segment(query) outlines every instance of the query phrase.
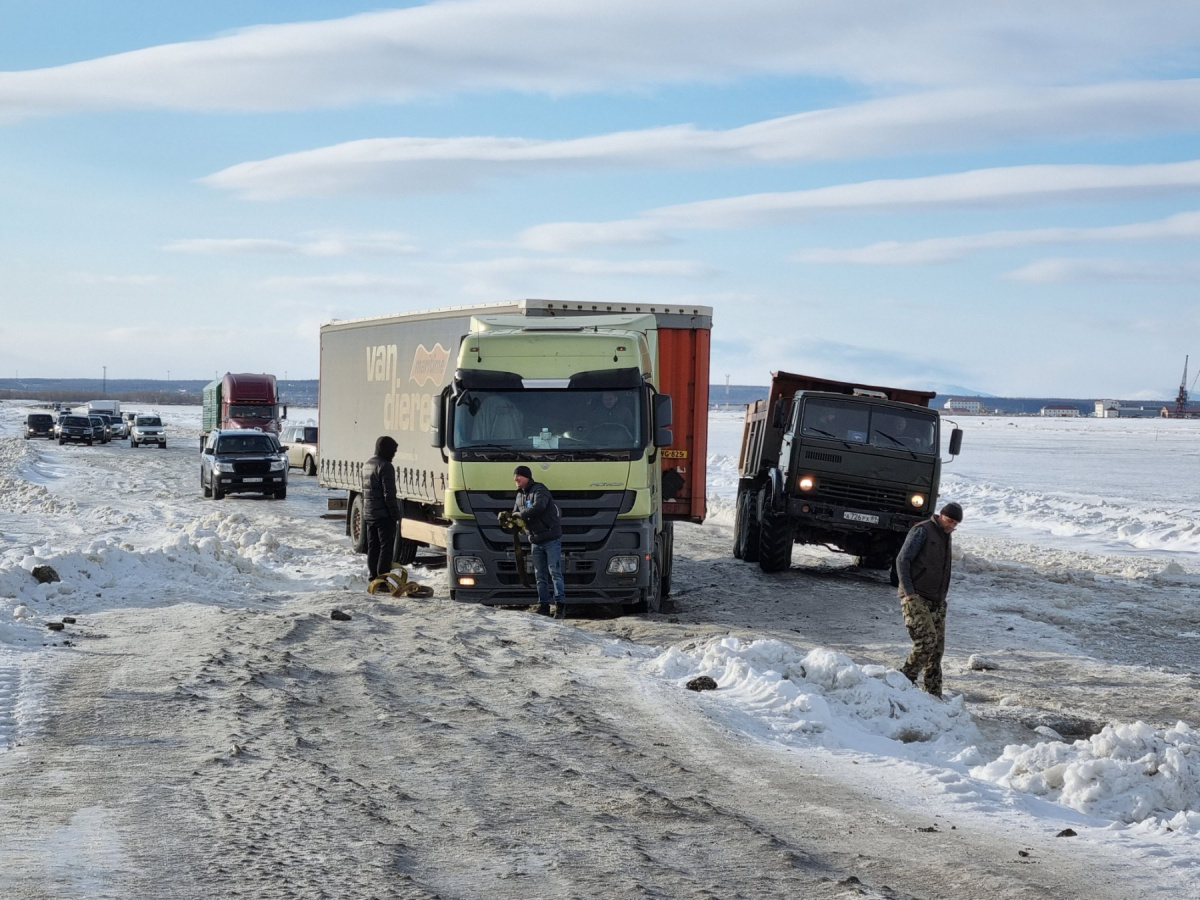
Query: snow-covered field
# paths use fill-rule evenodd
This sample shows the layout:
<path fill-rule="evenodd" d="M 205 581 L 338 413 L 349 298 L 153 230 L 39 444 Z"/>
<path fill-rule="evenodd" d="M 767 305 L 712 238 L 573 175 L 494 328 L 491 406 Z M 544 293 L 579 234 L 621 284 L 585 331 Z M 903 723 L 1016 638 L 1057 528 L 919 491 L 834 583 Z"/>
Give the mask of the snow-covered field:
<path fill-rule="evenodd" d="M 915 691 L 895 669 L 907 646 L 894 596 L 883 580 L 820 548 L 796 548 L 794 570 L 770 577 L 730 556 L 741 411 L 714 411 L 709 418 L 709 522 L 677 529 L 675 613 L 644 618 L 578 615 L 565 623 L 531 619 L 518 611 L 449 608 L 443 571 L 417 566 L 413 576 L 435 588 L 434 600 L 407 603 L 407 629 L 456 628 L 464 655 L 476 629 L 506 629 L 502 647 L 529 642 L 529 665 L 545 665 L 541 642 L 553 641 L 556 671 L 577 691 L 616 679 L 671 722 L 651 744 L 668 748 L 681 732 L 753 746 L 762 781 L 818 776 L 871 795 L 867 816 L 922 815 L 933 829 L 1014 841 L 1014 864 L 1044 862 L 1064 876 L 1050 896 L 1200 896 L 1200 741 L 1195 662 L 1200 645 L 1200 479 L 1200 421 L 963 418 L 964 453 L 944 469 L 942 497 L 964 505 L 951 595 L 944 704 Z M 287 501 L 242 497 L 204 501 L 198 486 L 198 408 L 163 408 L 169 448 L 83 447 L 20 439 L 25 408 L 10 402 L 0 406 L 0 816 L 12 811 L 16 751 L 35 756 L 64 708 L 53 696 L 64 676 L 104 649 L 98 634 L 130 621 L 179 633 L 216 612 L 257 623 L 332 605 L 369 617 L 362 562 L 350 552 L 338 521 L 323 518 L 328 493 L 294 469 Z M 36 893 L 55 878 L 72 831 L 46 829 L 35 836 L 50 849 L 31 855 L 36 809 L 9 835 L 0 827 L 0 854 L 11 860 L 0 880 L 3 896 L 102 896 L 114 884 L 131 884 L 122 866 L 92 859 L 80 893 Z M 889 865 L 929 890 L 911 896 L 1039 896 L 1047 873 L 1025 869 L 945 886 L 964 862 L 949 855 L 937 876 Z M 661 896 L 774 896 L 795 873 L 757 883 L 715 864 L 704 885 L 729 880 L 710 895 L 679 873 L 653 887 Z M 429 878 L 450 896 L 549 896 L 551 882 L 522 863 L 534 889 Z M 188 633 L 186 653 L 220 655 L 226 636 Z M 677 689 L 701 673 L 715 678 L 719 691 L 694 695 Z M 637 701 L 616 699 L 601 718 L 635 717 Z M 29 573 L 44 563 L 63 580 L 39 585 Z M 835 878 L 827 896 L 862 896 Z M 564 895 L 588 896 L 587 882 L 575 877 Z M 315 421 L 316 410 L 292 410 L 292 422 Z M 77 620 L 58 633 L 46 628 L 66 615 Z M 463 694 L 489 703 L 482 682 Z"/>

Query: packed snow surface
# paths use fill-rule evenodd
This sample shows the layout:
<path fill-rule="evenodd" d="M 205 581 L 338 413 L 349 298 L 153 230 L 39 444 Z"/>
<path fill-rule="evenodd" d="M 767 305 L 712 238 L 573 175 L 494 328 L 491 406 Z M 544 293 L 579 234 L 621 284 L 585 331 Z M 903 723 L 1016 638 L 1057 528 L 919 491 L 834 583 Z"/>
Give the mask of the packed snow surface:
<path fill-rule="evenodd" d="M 857 765 L 854 777 L 944 816 L 949 809 L 1018 826 L 1030 819 L 1089 831 L 1091 841 L 1119 841 L 1128 852 L 1158 858 L 1187 885 L 1200 857 L 1200 724 L 1172 718 L 1170 702 L 1074 732 L 1050 718 L 1029 730 L 1027 742 L 1003 744 L 985 734 L 994 717 L 1026 702 L 1019 696 L 988 697 L 984 678 L 993 664 L 1016 668 L 1022 659 L 1050 667 L 1069 657 L 1123 710 L 1139 708 L 1126 691 L 1192 691 L 1200 626 L 1195 599 L 1200 582 L 1200 421 L 963 418 L 964 453 L 944 467 L 941 501 L 957 500 L 967 512 L 956 539 L 945 702 L 924 695 L 896 671 L 905 642 L 898 624 L 886 640 L 862 638 L 862 656 L 810 642 L 801 627 L 783 635 L 741 628 L 653 647 L 618 638 L 604 659 L 654 691 L 707 675 L 718 685 L 698 710 L 707 722 L 834 772 Z M 48 655 L 71 649 L 46 633 L 46 622 L 125 609 L 160 609 L 190 603 L 250 610 L 289 595 L 318 590 L 362 592 L 363 564 L 349 551 L 339 523 L 321 519 L 328 493 L 293 469 L 288 500 L 201 501 L 198 484 L 199 408 L 163 408 L 168 449 L 58 445 L 19 437 L 25 406 L 10 401 L 0 407 L 0 749 L 12 746 L 39 721 Z M 729 558 L 742 412 L 715 409 L 709 418 L 709 516 L 705 526 L 677 531 L 677 554 L 695 541 L 697 567 L 722 567 L 716 579 L 744 579 L 739 590 L 754 591 L 761 573 Z M 833 580 L 840 592 L 856 590 L 846 559 L 819 548 L 797 548 L 794 564 Z M 431 569 L 420 576 L 445 598 L 445 574 Z M 41 584 L 30 573 L 45 564 L 62 580 Z M 316 420 L 316 410 L 292 410 L 293 421 Z M 878 580 L 861 583 L 880 597 Z M 688 604 L 687 584 L 675 602 Z"/>

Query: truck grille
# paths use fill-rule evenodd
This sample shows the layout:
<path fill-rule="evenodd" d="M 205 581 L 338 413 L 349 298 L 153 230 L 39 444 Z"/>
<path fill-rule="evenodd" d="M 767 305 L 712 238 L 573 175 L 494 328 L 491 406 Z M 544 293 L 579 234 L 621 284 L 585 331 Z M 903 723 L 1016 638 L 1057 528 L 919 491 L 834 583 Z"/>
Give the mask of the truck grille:
<path fill-rule="evenodd" d="M 234 462 L 234 474 L 251 476 L 268 474 L 270 470 L 270 463 L 266 460 L 242 460 Z"/>
<path fill-rule="evenodd" d="M 558 491 L 553 494 L 560 511 L 564 549 L 596 549 L 603 546 L 616 521 L 617 515 L 630 507 L 633 501 L 632 491 Z M 514 494 L 508 493 L 459 492 L 458 503 L 477 517 L 482 535 L 492 549 L 499 550 L 511 546 L 512 538 L 500 530 L 497 520 L 498 513 L 512 510 Z"/>
<path fill-rule="evenodd" d="M 834 504 L 884 510 L 905 508 L 907 503 L 907 494 L 904 490 L 885 486 L 876 486 L 846 483 L 824 479 L 820 484 L 818 494 L 820 499 Z"/>
<path fill-rule="evenodd" d="M 806 450 L 805 455 L 806 459 L 811 460 L 836 464 L 840 465 L 842 462 L 842 455 L 840 454 L 816 451 L 812 450 Z"/>

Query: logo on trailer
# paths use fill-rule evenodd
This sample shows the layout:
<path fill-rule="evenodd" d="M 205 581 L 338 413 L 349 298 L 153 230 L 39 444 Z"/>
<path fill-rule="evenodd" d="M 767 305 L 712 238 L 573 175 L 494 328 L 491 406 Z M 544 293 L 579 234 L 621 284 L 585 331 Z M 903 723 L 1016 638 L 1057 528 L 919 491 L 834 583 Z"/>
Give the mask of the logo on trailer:
<path fill-rule="evenodd" d="M 409 378 L 421 386 L 431 383 L 440 385 L 444 379 L 446 368 L 450 358 L 450 351 L 443 347 L 440 343 L 436 343 L 431 351 L 423 345 L 417 345 Z"/>

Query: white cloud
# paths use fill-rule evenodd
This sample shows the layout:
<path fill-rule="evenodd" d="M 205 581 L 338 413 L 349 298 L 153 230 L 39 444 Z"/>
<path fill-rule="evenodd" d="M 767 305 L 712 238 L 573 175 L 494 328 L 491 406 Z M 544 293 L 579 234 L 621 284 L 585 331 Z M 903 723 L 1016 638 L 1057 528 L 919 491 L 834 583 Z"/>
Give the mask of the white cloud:
<path fill-rule="evenodd" d="M 982 234 L 907 242 L 888 241 L 857 248 L 838 249 L 828 248 L 812 248 L 797 253 L 797 260 L 808 263 L 840 263 L 874 265 L 912 265 L 952 261 L 976 252 L 999 249 L 1073 243 L 1122 243 L 1173 240 L 1200 240 L 1200 212 L 1187 212 L 1151 222 L 1102 227 L 1032 229 L 1023 231 L 1001 231 Z"/>
<path fill-rule="evenodd" d="M 1083 4 L 1017 0 L 998 6 L 941 0 L 883 0 L 854 4 L 791 0 L 744 0 L 735 4 L 710 0 L 571 0 L 448 0 L 322 21 L 249 27 L 208 39 L 162 45 L 44 69 L 0 73 L 0 117 L 99 109 L 292 110 L 454 93 L 499 90 L 558 94 L 699 81 L 711 83 L 754 74 L 801 74 L 889 86 L 999 83 L 1063 84 L 1131 70 L 1160 74 L 1190 56 L 1200 34 L 1200 7 L 1175 0 L 1146 0 L 1140 4 L 1103 0 Z"/>
<path fill-rule="evenodd" d="M 620 261 L 580 258 L 543 258 L 509 257 L 461 264 L 456 267 L 464 272 L 487 275 L 534 273 L 555 273 L 592 276 L 625 276 L 706 277 L 715 273 L 715 269 L 707 264 L 688 260 L 644 260 Z"/>
<path fill-rule="evenodd" d="M 167 277 L 159 275 L 114 275 L 90 273 L 73 273 L 71 279 L 77 283 L 87 285 L 143 287 L 163 284 L 169 281 Z"/>
<path fill-rule="evenodd" d="M 163 247 L 167 251 L 217 255 L 239 255 L 278 254 L 322 257 L 352 255 L 410 255 L 418 252 L 406 235 L 384 233 L 364 236 L 327 236 L 304 242 L 256 238 L 210 239 L 185 239 L 172 242 Z"/>
<path fill-rule="evenodd" d="M 465 189 L 497 177 L 625 167 L 664 168 L 704 167 L 874 157 L 898 153 L 995 145 L 1032 137 L 1080 138 L 1173 131 L 1192 132 L 1200 127 L 1200 80 L 1142 82 L 1053 89 L 979 89 L 932 92 L 786 116 L 719 132 L 681 125 L 555 141 L 489 137 L 431 138 L 379 138 L 355 141 L 234 165 L 201 179 L 204 183 L 258 199 L 354 193 L 412 194 Z"/>
<path fill-rule="evenodd" d="M 337 274 L 313 276 L 280 276 L 263 279 L 260 283 L 266 289 L 278 291 L 299 291 L 312 290 L 339 293 L 369 293 L 412 290 L 422 288 L 417 280 L 398 277 L 351 272 Z"/>
<path fill-rule="evenodd" d="M 798 191 L 754 194 L 650 209 L 635 219 L 595 223 L 550 223 L 522 232 L 518 240 L 524 242 L 531 235 L 549 245 L 555 236 L 554 249 L 563 250 L 608 243 L 613 236 L 636 234 L 643 242 L 667 239 L 674 230 L 722 230 L 787 224 L 830 213 L 889 213 L 919 210 L 1025 207 L 1053 203 L 1108 202 L 1200 190 L 1200 160 L 1177 163 L 1134 165 L 1036 165 L 985 169 L 925 177 L 869 181 Z"/>
<path fill-rule="evenodd" d="M 1015 281 L 1046 284 L 1065 283 L 1109 283 L 1113 282 L 1186 283 L 1200 281 L 1200 262 L 1164 262 L 1152 260 L 1139 260 L 1092 258 L 1052 258 L 1038 261 L 1010 272 L 1007 277 Z"/>

